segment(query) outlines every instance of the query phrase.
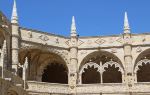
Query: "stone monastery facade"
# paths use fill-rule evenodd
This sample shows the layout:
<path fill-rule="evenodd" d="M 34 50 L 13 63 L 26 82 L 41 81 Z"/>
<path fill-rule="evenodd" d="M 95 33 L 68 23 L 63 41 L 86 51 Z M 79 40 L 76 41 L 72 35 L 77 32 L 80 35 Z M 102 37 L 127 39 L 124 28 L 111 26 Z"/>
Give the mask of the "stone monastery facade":
<path fill-rule="evenodd" d="M 79 37 L 76 30 L 75 20 L 73 16 L 72 21 L 70 37 L 66 37 L 58 35 L 46 33 L 35 30 L 24 28 L 20 26 L 19 27 L 16 3 L 14 0 L 14 3 L 11 22 L 4 16 L 2 12 L 0 14 L 0 95 L 150 95 L 150 33 L 136 34 L 131 33 L 128 21 L 127 13 L 125 13 L 124 24 L 124 32 L 120 35 L 105 36 L 83 37 Z"/>

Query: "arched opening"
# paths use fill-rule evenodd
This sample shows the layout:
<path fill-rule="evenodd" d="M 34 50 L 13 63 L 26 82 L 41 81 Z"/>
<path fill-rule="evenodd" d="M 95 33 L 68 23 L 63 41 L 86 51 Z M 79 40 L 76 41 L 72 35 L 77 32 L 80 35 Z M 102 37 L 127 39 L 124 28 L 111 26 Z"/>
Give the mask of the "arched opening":
<path fill-rule="evenodd" d="M 139 70 L 137 72 L 137 82 L 150 82 L 150 63 L 145 64 L 143 63 L 142 62 L 142 66 L 139 66 Z"/>
<path fill-rule="evenodd" d="M 64 84 L 68 83 L 68 70 L 67 65 L 63 58 L 57 54 L 56 54 L 52 52 L 50 52 L 47 50 L 41 49 L 43 50 L 37 49 L 25 49 L 27 50 L 22 49 L 21 51 L 20 49 L 19 56 L 19 60 L 20 64 L 24 64 L 26 56 L 28 59 L 28 67 L 26 71 L 27 71 L 26 73 L 26 77 L 28 81 L 39 81 L 43 82 L 58 83 L 66 83 Z M 21 71 L 20 69 L 20 73 L 21 75 Z"/>
<path fill-rule="evenodd" d="M 111 53 L 104 51 L 96 51 L 98 52 L 94 52 L 86 56 L 81 63 L 80 69 L 80 73 L 81 72 L 83 67 L 86 67 L 86 64 L 93 63 L 97 64 L 99 66 L 95 66 L 98 67 L 98 71 L 95 67 L 91 67 L 90 65 L 90 69 L 88 66 L 88 69 L 84 69 L 85 72 L 82 72 L 83 73 L 81 79 L 79 76 L 79 81 L 80 79 L 82 83 L 90 84 L 93 83 L 122 83 L 122 74 L 124 73 L 123 64 L 122 66 L 121 62 L 118 57 Z"/>
<path fill-rule="evenodd" d="M 119 72 L 119 67 L 115 67 L 115 63 L 114 65 L 110 66 L 112 65 L 108 65 L 108 68 L 105 67 L 104 69 L 106 70 L 103 72 L 103 83 L 121 83 L 122 81 L 122 75 L 120 71 Z"/>
<path fill-rule="evenodd" d="M 136 82 L 150 82 L 150 49 L 148 49 L 144 51 L 140 54 L 139 55 L 136 60 L 135 63 L 136 63 L 134 67 L 134 71 Z"/>
<path fill-rule="evenodd" d="M 85 84 L 98 83 L 100 83 L 100 78 L 101 80 L 100 75 L 99 71 L 98 73 L 98 68 L 94 68 L 94 66 L 90 67 L 89 65 L 87 69 L 85 67 L 84 72 L 83 74 L 82 72 L 82 83 Z"/>
<path fill-rule="evenodd" d="M 65 66 L 61 64 L 57 63 L 50 63 L 50 65 L 48 65 L 44 71 L 43 75 L 42 76 L 42 82 L 59 83 L 67 84 L 68 82 L 68 72 Z"/>

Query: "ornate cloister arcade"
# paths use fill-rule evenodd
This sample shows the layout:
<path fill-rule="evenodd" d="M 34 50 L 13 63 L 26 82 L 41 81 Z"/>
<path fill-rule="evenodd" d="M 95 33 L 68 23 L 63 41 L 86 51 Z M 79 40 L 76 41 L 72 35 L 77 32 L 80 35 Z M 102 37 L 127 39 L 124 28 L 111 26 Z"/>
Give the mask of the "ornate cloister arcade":
<path fill-rule="evenodd" d="M 138 82 L 150 82 L 150 49 L 148 49 L 139 54 L 139 56 L 138 56 L 136 61 L 135 64 L 134 69 L 135 81 Z"/>
<path fill-rule="evenodd" d="M 25 59 L 27 56 L 28 60 L 28 64 L 27 75 L 27 79 L 31 81 L 37 81 L 53 83 L 62 83 L 67 84 L 68 82 L 68 70 L 67 65 L 63 59 L 58 55 L 50 52 L 38 49 L 24 49 L 20 50 L 19 56 L 19 60 L 20 64 L 24 64 Z M 20 75 L 22 74 L 20 69 Z"/>
<path fill-rule="evenodd" d="M 85 57 L 82 62 L 81 65 L 79 73 L 79 81 L 80 85 L 81 83 L 85 84 L 100 83 L 122 83 L 123 81 L 124 73 L 124 69 L 121 62 L 114 54 L 104 51 L 96 51 L 98 52 L 94 52 Z"/>

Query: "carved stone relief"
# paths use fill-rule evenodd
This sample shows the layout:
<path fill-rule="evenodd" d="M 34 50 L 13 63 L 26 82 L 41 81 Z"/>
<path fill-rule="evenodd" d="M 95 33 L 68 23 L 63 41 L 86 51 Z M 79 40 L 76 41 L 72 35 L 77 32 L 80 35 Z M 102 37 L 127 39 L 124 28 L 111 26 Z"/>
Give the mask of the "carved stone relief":
<path fill-rule="evenodd" d="M 48 41 L 49 39 L 49 37 L 45 35 L 40 35 L 39 38 L 40 39 L 44 41 Z"/>
<path fill-rule="evenodd" d="M 136 52 L 142 52 L 142 49 L 139 45 L 136 49 Z"/>
<path fill-rule="evenodd" d="M 105 43 L 107 41 L 101 38 L 98 39 L 94 42 L 100 45 Z"/>

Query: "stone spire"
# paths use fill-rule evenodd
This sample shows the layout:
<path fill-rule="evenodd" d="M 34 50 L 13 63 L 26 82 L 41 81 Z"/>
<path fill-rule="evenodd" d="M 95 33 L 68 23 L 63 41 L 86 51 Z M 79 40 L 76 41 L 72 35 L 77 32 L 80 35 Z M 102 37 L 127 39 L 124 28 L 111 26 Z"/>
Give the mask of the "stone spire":
<path fill-rule="evenodd" d="M 76 30 L 75 17 L 73 15 L 72 19 L 71 32 L 71 36 L 77 36 Z"/>
<path fill-rule="evenodd" d="M 11 23 L 18 24 L 18 17 L 17 13 L 16 0 L 14 0 L 14 3 L 12 12 Z"/>
<path fill-rule="evenodd" d="M 130 28 L 128 20 L 127 12 L 125 12 L 124 23 L 124 33 L 130 33 Z"/>

